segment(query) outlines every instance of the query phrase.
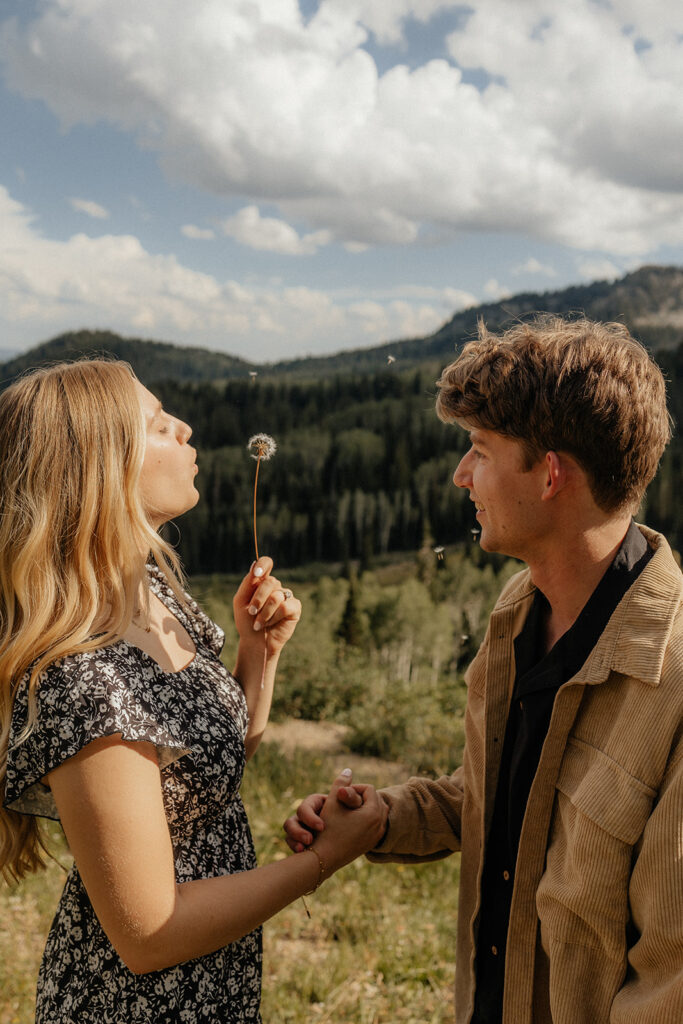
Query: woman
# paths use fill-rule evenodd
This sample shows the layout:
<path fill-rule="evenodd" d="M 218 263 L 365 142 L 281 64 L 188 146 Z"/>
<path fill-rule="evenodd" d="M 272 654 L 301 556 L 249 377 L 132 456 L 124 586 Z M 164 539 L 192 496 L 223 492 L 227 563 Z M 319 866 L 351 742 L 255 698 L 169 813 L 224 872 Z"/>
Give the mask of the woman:
<path fill-rule="evenodd" d="M 346 812 L 331 800 L 325 832 L 312 844 L 313 856 L 295 856 L 257 869 L 248 825 L 238 792 L 245 762 L 257 747 L 268 718 L 277 661 L 300 616 L 300 604 L 271 574 L 272 560 L 261 557 L 241 583 L 233 602 L 239 642 L 234 675 L 218 661 L 224 635 L 180 588 L 177 558 L 158 533 L 159 526 L 197 504 L 195 451 L 189 426 L 169 414 L 124 363 L 92 360 L 36 370 L 0 395 L 0 791 L 0 865 L 6 877 L 17 879 L 42 865 L 37 815 L 59 818 L 75 860 L 49 935 L 38 981 L 37 1022 L 45 1024 L 259 1021 L 261 923 L 365 850 L 367 828 L 382 834 L 383 806 L 369 789 L 361 811 Z M 351 780 L 341 775 L 337 789 Z"/>

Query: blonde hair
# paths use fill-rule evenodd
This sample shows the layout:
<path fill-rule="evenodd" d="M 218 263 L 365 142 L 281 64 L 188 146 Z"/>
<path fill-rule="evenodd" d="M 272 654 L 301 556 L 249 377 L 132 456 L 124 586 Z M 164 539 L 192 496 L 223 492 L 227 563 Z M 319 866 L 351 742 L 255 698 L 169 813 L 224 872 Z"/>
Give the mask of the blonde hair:
<path fill-rule="evenodd" d="M 36 721 L 36 689 L 42 671 L 62 657 L 95 649 L 119 640 L 137 611 L 141 592 L 148 601 L 146 562 L 150 554 L 183 604 L 182 575 L 177 555 L 150 525 L 140 498 L 139 480 L 145 449 L 145 425 L 131 367 L 122 361 L 86 360 L 33 370 L 0 394 L 0 870 L 7 880 L 16 880 L 42 866 L 44 846 L 36 818 L 3 808 L 9 735 L 15 693 L 22 678 L 29 672 L 29 720 L 18 742 L 27 738 Z"/>

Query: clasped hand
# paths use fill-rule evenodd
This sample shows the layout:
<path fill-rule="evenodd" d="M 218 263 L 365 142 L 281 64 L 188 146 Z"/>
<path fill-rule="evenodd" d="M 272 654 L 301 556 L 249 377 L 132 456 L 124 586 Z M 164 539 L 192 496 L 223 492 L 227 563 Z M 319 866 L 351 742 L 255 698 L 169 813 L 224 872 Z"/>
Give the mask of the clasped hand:
<path fill-rule="evenodd" d="M 387 828 L 388 807 L 372 785 L 364 784 L 352 784 L 352 775 L 350 769 L 346 769 L 337 779 L 328 794 L 316 793 L 308 795 L 298 807 L 295 813 L 284 822 L 287 843 L 294 852 L 301 852 L 315 842 L 317 850 L 325 852 L 335 870 L 376 846 L 381 840 Z"/>

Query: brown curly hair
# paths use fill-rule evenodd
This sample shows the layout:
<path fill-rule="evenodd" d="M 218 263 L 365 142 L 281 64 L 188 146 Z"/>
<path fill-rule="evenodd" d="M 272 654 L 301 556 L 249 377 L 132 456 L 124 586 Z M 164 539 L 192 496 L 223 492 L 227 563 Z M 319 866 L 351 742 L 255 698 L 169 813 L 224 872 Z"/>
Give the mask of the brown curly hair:
<path fill-rule="evenodd" d="M 671 419 L 667 410 L 665 381 L 661 372 L 644 347 L 619 323 L 596 323 L 584 318 L 568 320 L 552 315 L 540 315 L 528 322 L 518 323 L 500 335 L 493 335 L 480 321 L 478 340 L 467 343 L 456 360 L 445 368 L 438 382 L 437 411 L 439 418 L 495 431 L 521 441 L 527 469 L 548 451 L 565 451 L 575 458 L 586 473 L 596 504 L 606 512 L 636 511 L 671 436 Z"/>

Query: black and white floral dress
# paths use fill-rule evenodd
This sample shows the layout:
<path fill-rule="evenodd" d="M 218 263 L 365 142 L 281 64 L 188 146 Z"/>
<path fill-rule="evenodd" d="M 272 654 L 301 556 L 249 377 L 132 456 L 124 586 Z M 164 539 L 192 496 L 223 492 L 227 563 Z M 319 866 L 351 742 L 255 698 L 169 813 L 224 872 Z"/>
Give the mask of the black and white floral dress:
<path fill-rule="evenodd" d="M 184 613 L 161 573 L 152 569 L 151 588 L 180 621 L 195 642 L 196 655 L 188 667 L 176 673 L 163 672 L 156 661 L 137 648 L 122 642 L 96 651 L 62 659 L 43 674 L 38 687 L 38 723 L 24 743 L 13 743 L 27 720 L 27 694 L 24 680 L 15 701 L 7 769 L 5 804 L 15 810 L 57 819 L 58 815 L 50 792 L 39 779 L 97 737 L 121 733 L 125 740 L 154 742 L 158 751 L 164 804 L 174 850 L 177 882 L 239 872 L 256 866 L 253 844 L 239 790 L 245 763 L 246 705 L 242 689 L 218 659 L 225 638 L 221 630 L 193 604 L 194 617 Z M 37 1024 L 234 1024 L 260 1021 L 261 929 L 215 952 L 158 972 L 135 976 L 123 963 L 102 931 L 75 865 L 67 879 L 45 949 L 37 986 Z"/>

